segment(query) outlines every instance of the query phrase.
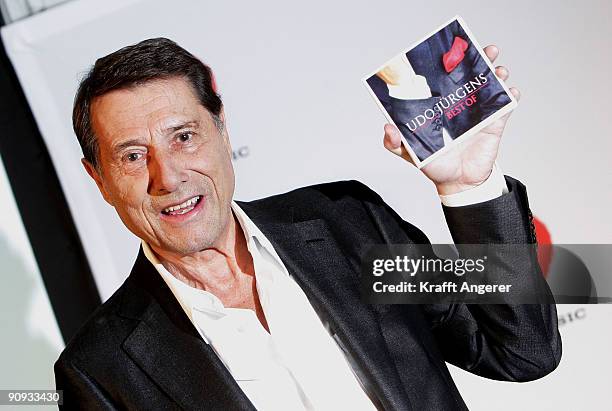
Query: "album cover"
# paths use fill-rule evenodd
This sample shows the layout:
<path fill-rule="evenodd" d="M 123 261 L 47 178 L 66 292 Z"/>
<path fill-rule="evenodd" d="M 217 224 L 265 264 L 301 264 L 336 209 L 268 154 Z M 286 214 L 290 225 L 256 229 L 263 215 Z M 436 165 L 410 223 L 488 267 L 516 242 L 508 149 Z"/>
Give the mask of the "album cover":
<path fill-rule="evenodd" d="M 403 142 L 417 166 L 422 168 L 450 147 L 467 138 L 516 107 L 517 102 L 503 82 L 496 77 L 494 68 L 461 17 L 457 16 L 411 47 L 395 56 L 362 80 L 389 121 L 395 124 L 403 135 Z"/>

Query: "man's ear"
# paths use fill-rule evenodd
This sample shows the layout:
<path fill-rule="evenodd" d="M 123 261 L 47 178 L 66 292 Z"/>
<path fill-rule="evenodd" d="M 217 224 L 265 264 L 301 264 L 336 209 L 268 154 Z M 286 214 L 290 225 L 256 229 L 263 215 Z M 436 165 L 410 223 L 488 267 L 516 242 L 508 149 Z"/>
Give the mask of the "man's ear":
<path fill-rule="evenodd" d="M 114 206 L 104 186 L 103 180 L 98 171 L 89 161 L 82 157 L 81 162 L 89 176 L 94 180 L 101 194 L 106 202 L 112 206 Z"/>

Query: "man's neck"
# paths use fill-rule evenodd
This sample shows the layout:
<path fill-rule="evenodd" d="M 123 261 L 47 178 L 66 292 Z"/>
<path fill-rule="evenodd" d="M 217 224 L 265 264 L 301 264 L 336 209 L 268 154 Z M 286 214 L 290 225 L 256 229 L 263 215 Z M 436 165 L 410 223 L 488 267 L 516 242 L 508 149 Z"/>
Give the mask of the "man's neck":
<path fill-rule="evenodd" d="M 224 236 L 212 247 L 187 255 L 178 255 L 151 247 L 165 268 L 176 278 L 192 287 L 211 292 L 224 302 L 231 305 L 238 304 L 244 299 L 245 282 L 253 282 L 254 272 L 252 259 L 247 247 L 246 239 L 241 227 L 233 213 Z"/>

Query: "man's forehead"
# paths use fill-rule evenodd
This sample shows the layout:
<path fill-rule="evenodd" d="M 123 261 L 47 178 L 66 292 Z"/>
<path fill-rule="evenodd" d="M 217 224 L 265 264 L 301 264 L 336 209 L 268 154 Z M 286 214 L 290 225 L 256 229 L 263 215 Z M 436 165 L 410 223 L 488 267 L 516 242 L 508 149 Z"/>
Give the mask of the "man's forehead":
<path fill-rule="evenodd" d="M 175 126 L 179 123 L 197 121 L 201 115 L 202 108 L 188 84 L 184 80 L 174 81 L 155 81 L 127 89 L 114 90 L 95 99 L 92 103 L 92 125 L 99 138 L 109 138 L 113 139 L 120 135 L 134 131 L 148 129 L 154 131 L 162 131 Z"/>

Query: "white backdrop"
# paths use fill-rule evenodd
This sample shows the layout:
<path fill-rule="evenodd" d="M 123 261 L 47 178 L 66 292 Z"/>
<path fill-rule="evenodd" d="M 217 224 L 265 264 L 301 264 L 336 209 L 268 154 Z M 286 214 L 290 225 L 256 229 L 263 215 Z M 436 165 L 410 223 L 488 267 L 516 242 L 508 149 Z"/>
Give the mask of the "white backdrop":
<path fill-rule="evenodd" d="M 54 386 L 53 364 L 63 348 L 62 338 L 31 247 L 9 184 L 3 162 L 0 160 L 0 276 L 1 283 L 0 292 L 0 328 L 2 335 L 0 346 L 0 390 L 49 389 Z M 41 409 L 34 405 L 18 408 L 24 411 Z M 0 138 L 10 138 L 4 135 Z"/>
<path fill-rule="evenodd" d="M 80 166 L 81 152 L 71 129 L 71 104 L 80 77 L 98 57 L 148 37 L 167 36 L 194 53 L 213 67 L 224 102 L 230 134 L 236 155 L 237 199 L 247 200 L 317 182 L 357 178 L 371 186 L 407 220 L 422 228 L 434 243 L 451 241 L 434 188 L 415 170 L 382 148 L 383 117 L 360 82 L 361 77 L 454 15 L 462 14 L 481 43 L 495 42 L 501 49 L 500 63 L 510 67 L 510 84 L 519 87 L 524 95 L 505 134 L 499 163 L 503 171 L 527 184 L 532 210 L 548 227 L 555 243 L 612 243 L 612 226 L 608 213 L 612 199 L 611 168 L 607 159 L 612 150 L 607 99 L 612 93 L 608 70 L 612 63 L 611 49 L 610 4 L 605 1 L 574 3 L 515 1 L 505 11 L 492 1 L 463 1 L 459 10 L 454 2 L 434 2 L 386 1 L 376 2 L 239 2 L 86 0 L 70 2 L 3 28 L 2 37 L 51 154 L 103 298 L 107 298 L 127 275 L 137 253 L 138 241 L 124 227 Z M 573 409 L 609 403 L 607 370 L 612 366 L 612 356 L 606 351 L 612 342 L 612 327 L 608 327 L 612 312 L 608 306 L 559 306 L 560 315 L 583 309 L 581 318 L 563 325 L 564 357 L 560 369 L 551 376 L 530 384 L 508 384 L 475 378 L 459 370 L 452 370 L 469 406 L 474 409 L 516 409 Z"/>

